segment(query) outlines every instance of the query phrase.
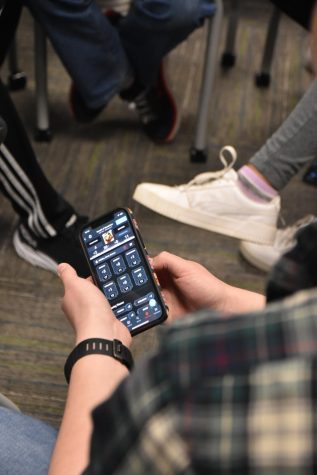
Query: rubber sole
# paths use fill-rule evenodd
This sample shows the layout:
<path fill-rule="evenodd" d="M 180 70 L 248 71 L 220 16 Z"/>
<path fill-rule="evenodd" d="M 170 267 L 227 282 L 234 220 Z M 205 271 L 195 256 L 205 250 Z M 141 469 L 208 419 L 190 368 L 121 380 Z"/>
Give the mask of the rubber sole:
<path fill-rule="evenodd" d="M 256 222 L 240 223 L 232 219 L 217 215 L 206 214 L 177 205 L 158 197 L 157 195 L 148 190 L 144 190 L 140 184 L 134 192 L 133 199 L 144 206 L 164 216 L 180 222 L 210 231 L 226 235 L 238 239 L 255 242 L 261 244 L 271 244 L 275 241 L 276 227 L 271 226 Z"/>
<path fill-rule="evenodd" d="M 20 239 L 19 233 L 17 229 L 13 236 L 13 245 L 16 252 L 21 258 L 33 265 L 52 272 L 56 274 L 57 272 L 57 266 L 59 264 L 45 254 L 35 250 L 35 249 L 28 245 Z"/>
<path fill-rule="evenodd" d="M 168 144 L 172 142 L 175 138 L 179 130 L 181 122 L 181 118 L 174 96 L 168 84 L 171 81 L 168 81 L 168 59 L 163 60 L 160 69 L 160 79 L 162 83 L 166 93 L 172 106 L 174 115 L 174 119 L 172 127 L 169 133 L 165 139 L 161 141 L 156 142 L 163 144 Z"/>
<path fill-rule="evenodd" d="M 270 270 L 274 264 L 270 265 L 269 263 L 259 259 L 254 255 L 249 253 L 248 248 L 247 250 L 244 246 L 242 242 L 239 247 L 239 251 L 240 253 L 246 261 L 258 269 L 266 273 L 270 271 Z"/>

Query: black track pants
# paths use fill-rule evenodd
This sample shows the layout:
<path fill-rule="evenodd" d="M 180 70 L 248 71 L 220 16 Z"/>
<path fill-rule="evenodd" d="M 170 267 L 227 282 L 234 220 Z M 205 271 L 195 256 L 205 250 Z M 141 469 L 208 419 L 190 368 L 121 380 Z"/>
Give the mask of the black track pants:
<path fill-rule="evenodd" d="M 17 114 L 16 110 L 6 89 L 0 80 L 0 114 L 6 122 L 8 131 L 5 141 L 0 147 L 0 189 L 9 200 L 23 223 L 27 225 L 37 236 L 47 237 L 54 236 L 59 230 L 63 229 L 74 213 L 74 209 L 56 192 L 47 179 L 40 167 L 23 126 Z"/>

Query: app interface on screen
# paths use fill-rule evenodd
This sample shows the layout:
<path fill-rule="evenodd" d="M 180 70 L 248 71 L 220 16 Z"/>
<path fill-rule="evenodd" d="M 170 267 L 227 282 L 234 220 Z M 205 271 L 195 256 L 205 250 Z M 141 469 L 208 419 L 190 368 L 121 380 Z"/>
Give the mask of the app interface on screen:
<path fill-rule="evenodd" d="M 81 234 L 91 262 L 102 285 L 102 290 L 109 301 L 112 309 L 117 318 L 125 324 L 130 331 L 138 328 L 162 316 L 162 308 L 157 298 L 156 290 L 153 285 L 142 254 L 138 250 L 138 245 L 126 211 L 118 211 L 113 215 L 113 219 L 95 228 L 87 227 Z"/>

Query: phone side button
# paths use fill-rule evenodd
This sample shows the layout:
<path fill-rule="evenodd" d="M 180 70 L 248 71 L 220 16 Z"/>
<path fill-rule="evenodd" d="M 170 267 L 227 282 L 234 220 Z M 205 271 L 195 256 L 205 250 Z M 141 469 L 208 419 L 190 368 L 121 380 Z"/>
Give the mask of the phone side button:
<path fill-rule="evenodd" d="M 139 231 L 138 230 L 137 228 L 137 233 L 140 241 L 144 250 L 146 250 L 146 248 L 142 237 Z"/>
<path fill-rule="evenodd" d="M 161 286 L 156 273 L 154 270 L 152 273 L 155 281 L 159 289 L 161 290 Z"/>
<path fill-rule="evenodd" d="M 134 226 L 138 231 L 139 229 L 138 224 L 135 218 L 133 218 L 133 222 Z"/>

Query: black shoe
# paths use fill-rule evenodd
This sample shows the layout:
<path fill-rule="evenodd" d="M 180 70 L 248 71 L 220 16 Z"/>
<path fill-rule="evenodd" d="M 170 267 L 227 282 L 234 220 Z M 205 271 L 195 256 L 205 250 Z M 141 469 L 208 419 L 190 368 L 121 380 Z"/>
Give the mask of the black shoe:
<path fill-rule="evenodd" d="M 91 274 L 85 257 L 81 248 L 78 236 L 81 228 L 87 221 L 87 217 L 78 216 L 74 224 L 60 232 L 55 237 L 47 238 L 40 238 L 36 236 L 30 231 L 28 227 L 23 224 L 19 224 L 13 236 L 13 245 L 18 255 L 25 260 L 35 266 L 57 273 L 57 265 L 62 262 L 67 262 L 75 268 L 79 276 L 87 277 Z"/>
<path fill-rule="evenodd" d="M 89 123 L 96 119 L 99 114 L 104 110 L 104 106 L 95 109 L 87 107 L 81 96 L 73 83 L 72 83 L 69 94 L 69 102 L 70 108 L 72 115 L 77 122 L 82 123 Z"/>
<path fill-rule="evenodd" d="M 120 97 L 124 100 L 129 102 L 132 106 L 138 112 L 143 129 L 147 136 L 153 141 L 157 143 L 170 143 L 175 137 L 179 127 L 179 118 L 176 103 L 166 81 L 163 62 L 162 61 L 156 84 L 152 87 L 145 89 L 140 86 L 135 82 L 134 85 L 127 90 L 120 93 Z"/>

